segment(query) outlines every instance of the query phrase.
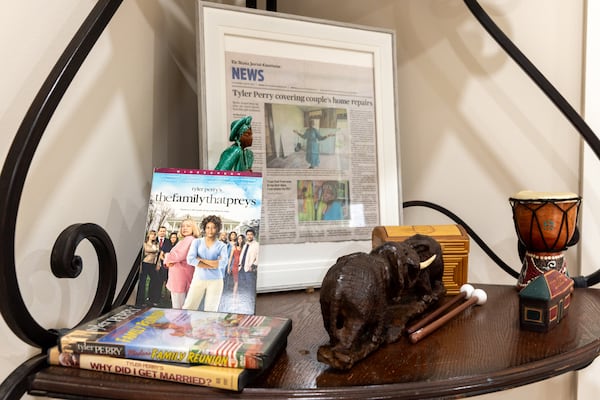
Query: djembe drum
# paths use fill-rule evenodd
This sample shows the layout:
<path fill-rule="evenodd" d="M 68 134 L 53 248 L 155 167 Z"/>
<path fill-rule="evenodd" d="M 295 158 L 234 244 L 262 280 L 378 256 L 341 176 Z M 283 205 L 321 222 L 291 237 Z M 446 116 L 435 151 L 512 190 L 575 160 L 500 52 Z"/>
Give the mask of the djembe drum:
<path fill-rule="evenodd" d="M 568 276 L 567 264 L 563 253 L 568 247 L 576 244 L 579 236 L 575 234 L 581 197 L 573 193 L 521 191 L 509 198 L 513 213 L 513 219 L 519 242 L 522 261 L 522 268 L 516 285 L 519 290 L 525 287 L 534 278 L 552 269 L 556 270 Z"/>

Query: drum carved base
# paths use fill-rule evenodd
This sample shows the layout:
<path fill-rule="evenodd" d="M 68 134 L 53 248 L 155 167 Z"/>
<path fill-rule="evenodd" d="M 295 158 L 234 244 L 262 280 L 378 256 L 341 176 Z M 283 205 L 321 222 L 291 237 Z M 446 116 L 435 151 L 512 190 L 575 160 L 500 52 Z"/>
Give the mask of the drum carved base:
<path fill-rule="evenodd" d="M 522 269 L 517 282 L 517 289 L 523 289 L 532 280 L 538 276 L 543 274 L 551 270 L 555 270 L 568 276 L 567 263 L 563 252 L 531 252 L 527 251 L 523 260 Z"/>

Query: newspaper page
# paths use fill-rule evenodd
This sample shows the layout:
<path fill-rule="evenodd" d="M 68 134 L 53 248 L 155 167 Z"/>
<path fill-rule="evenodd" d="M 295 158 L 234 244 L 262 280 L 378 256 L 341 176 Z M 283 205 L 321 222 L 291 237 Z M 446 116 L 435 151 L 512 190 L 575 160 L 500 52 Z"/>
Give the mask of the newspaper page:
<path fill-rule="evenodd" d="M 372 227 L 378 225 L 379 215 L 374 87 L 374 72 L 372 66 L 338 64 L 307 59 L 287 58 L 230 51 L 225 51 L 225 65 L 231 72 L 226 75 L 226 98 L 228 115 L 232 121 L 247 115 L 252 116 L 254 164 L 252 170 L 263 174 L 263 215 L 261 219 L 261 241 L 270 244 L 358 240 L 370 240 Z"/>

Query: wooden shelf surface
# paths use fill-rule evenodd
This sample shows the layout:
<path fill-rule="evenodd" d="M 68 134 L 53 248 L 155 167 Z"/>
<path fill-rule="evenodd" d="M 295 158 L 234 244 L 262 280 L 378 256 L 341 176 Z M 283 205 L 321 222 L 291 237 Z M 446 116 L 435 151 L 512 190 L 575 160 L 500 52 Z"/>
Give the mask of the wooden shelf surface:
<path fill-rule="evenodd" d="M 141 378 L 59 367 L 48 367 L 32 376 L 29 383 L 29 394 L 66 398 L 90 397 L 145 400 L 171 398 L 184 399 L 213 398 L 311 398 L 315 399 L 346 398 L 405 398 L 462 397 L 503 390 L 538 381 L 585 367 L 597 357 L 600 351 L 600 291 L 595 289 L 576 289 L 566 319 L 546 334 L 519 329 L 517 291 L 513 286 L 491 285 L 474 285 L 487 291 L 488 300 L 485 305 L 472 307 L 417 344 L 411 344 L 406 337 L 382 348 L 346 372 L 335 371 L 317 361 L 316 354 L 320 345 L 327 343 L 329 339 L 322 322 L 318 291 L 308 293 L 303 291 L 259 294 L 256 314 L 292 317 L 293 329 L 288 339 L 287 349 L 270 369 L 240 393 Z"/>

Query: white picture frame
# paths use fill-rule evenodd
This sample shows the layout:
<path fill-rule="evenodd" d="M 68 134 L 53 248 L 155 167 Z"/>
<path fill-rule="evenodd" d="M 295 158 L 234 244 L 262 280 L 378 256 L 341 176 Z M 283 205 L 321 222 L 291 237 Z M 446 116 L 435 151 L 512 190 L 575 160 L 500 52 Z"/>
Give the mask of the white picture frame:
<path fill-rule="evenodd" d="M 226 52 L 231 48 L 241 48 L 248 52 L 254 51 L 254 46 L 248 46 L 249 37 L 266 45 L 257 47 L 257 52 L 278 51 L 287 54 L 294 52 L 293 57 L 315 59 L 332 54 L 338 59 L 340 54 L 348 58 L 348 63 L 368 61 L 372 72 L 374 129 L 376 154 L 376 180 L 378 219 L 370 228 L 379 225 L 402 225 L 402 204 L 399 143 L 397 126 L 395 33 L 389 30 L 345 24 L 284 14 L 197 1 L 197 57 L 200 149 L 200 167 L 207 169 L 214 168 L 222 151 L 231 144 L 228 140 L 231 108 L 227 100 L 227 81 L 230 70 L 226 64 Z M 358 251 L 371 251 L 371 239 L 364 237 L 360 240 L 295 242 L 274 244 L 261 243 L 257 282 L 259 292 L 287 290 L 319 287 L 326 272 L 339 256 Z M 263 206 L 268 207 L 267 203 L 263 197 Z M 300 45 L 302 52 L 294 51 Z"/>

